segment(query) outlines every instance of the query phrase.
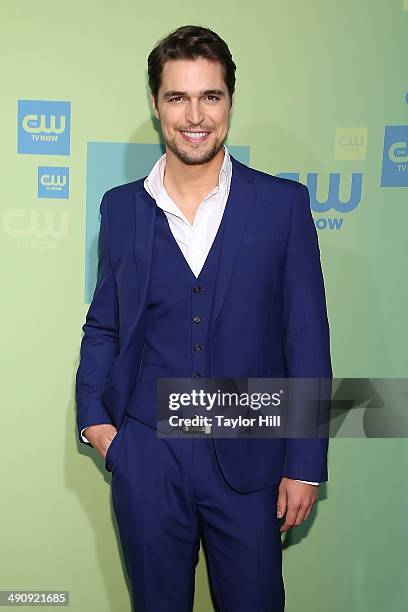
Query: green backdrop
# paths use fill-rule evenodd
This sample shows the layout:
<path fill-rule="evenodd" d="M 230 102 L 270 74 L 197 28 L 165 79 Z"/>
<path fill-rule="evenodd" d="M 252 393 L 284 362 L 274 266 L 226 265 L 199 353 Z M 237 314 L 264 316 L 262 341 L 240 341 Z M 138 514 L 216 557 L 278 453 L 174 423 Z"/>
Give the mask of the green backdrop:
<path fill-rule="evenodd" d="M 176 26 L 191 23 L 212 27 L 228 42 L 237 65 L 237 97 L 227 145 L 248 149 L 250 165 L 266 172 L 294 176 L 309 185 L 321 249 L 331 330 L 334 375 L 338 377 L 407 377 L 407 286 L 408 86 L 406 67 L 408 31 L 408 1 L 399 0 L 303 0 L 225 1 L 153 3 L 122 0 L 107 4 L 96 1 L 63 3 L 1 0 L 1 164 L 2 358 L 0 566 L 0 589 L 69 590 L 72 611 L 130 611 L 130 602 L 111 504 L 109 478 L 95 452 L 77 443 L 75 428 L 74 377 L 78 363 L 81 329 L 88 306 L 85 292 L 88 255 L 87 230 L 94 203 L 89 197 L 88 143 L 157 144 L 160 138 L 150 116 L 145 59 L 156 41 Z M 406 439 L 331 439 L 328 484 L 319 487 L 319 501 L 310 520 L 283 536 L 287 612 L 404 612 L 408 598 L 407 561 L 407 487 L 408 447 Z M 24 135 L 17 101 L 70 101 L 70 155 L 18 149 L 16 140 Z M 69 170 L 69 196 L 49 197 L 49 167 L 60 168 L 58 176 Z M 197 571 L 196 611 L 211 610 L 203 555 Z M 38 197 L 38 172 L 45 176 L 40 185 L 46 196 Z M 122 174 L 132 179 L 133 167 Z"/>

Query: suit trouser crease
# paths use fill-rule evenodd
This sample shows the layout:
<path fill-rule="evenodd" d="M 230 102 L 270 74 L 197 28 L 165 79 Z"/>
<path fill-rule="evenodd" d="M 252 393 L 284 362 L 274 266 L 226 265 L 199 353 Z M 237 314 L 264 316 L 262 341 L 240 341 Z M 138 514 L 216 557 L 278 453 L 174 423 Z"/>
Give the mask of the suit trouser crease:
<path fill-rule="evenodd" d="M 211 586 L 219 609 L 223 612 L 283 612 L 285 596 L 282 574 L 282 551 L 278 521 L 276 517 L 277 485 L 250 493 L 239 493 L 227 485 L 219 467 L 211 438 L 192 437 L 188 438 L 173 437 L 158 438 L 155 430 L 126 414 L 118 442 L 109 457 L 112 474 L 112 498 L 125 563 L 132 589 L 133 603 L 136 612 L 190 612 L 193 607 L 195 582 L 195 567 L 197 563 L 201 535 L 205 542 Z"/>

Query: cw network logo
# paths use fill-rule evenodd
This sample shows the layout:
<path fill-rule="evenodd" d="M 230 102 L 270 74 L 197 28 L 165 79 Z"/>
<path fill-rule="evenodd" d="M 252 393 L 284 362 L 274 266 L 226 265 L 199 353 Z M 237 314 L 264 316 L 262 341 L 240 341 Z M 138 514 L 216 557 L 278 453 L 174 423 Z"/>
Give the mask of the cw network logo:
<path fill-rule="evenodd" d="M 39 249 L 46 250 L 55 249 L 60 241 L 64 239 L 69 233 L 69 210 L 42 210 L 10 209 L 2 216 L 2 229 L 11 239 L 15 239 L 19 247 L 27 249 Z"/>
<path fill-rule="evenodd" d="M 366 156 L 367 140 L 368 127 L 336 127 L 335 138 L 334 159 L 339 160 L 364 160 Z"/>
<path fill-rule="evenodd" d="M 316 213 L 323 214 L 332 210 L 340 214 L 337 216 L 323 216 L 315 219 L 315 225 L 317 229 L 341 230 L 344 219 L 343 214 L 348 214 L 356 209 L 361 201 L 362 191 L 363 173 L 351 173 L 351 183 L 347 191 L 350 194 L 348 200 L 344 201 L 340 199 L 340 184 L 344 185 L 344 180 L 339 173 L 329 173 L 328 179 L 323 179 L 316 173 L 308 173 L 306 183 L 310 196 L 311 210 Z M 287 178 L 300 182 L 300 173 L 280 173 L 275 176 Z M 323 192 L 328 194 L 325 200 L 318 200 L 318 193 L 321 194 Z M 323 187 L 322 180 L 326 181 Z"/>
<path fill-rule="evenodd" d="M 408 125 L 400 126 L 386 126 L 385 129 L 382 167 L 381 182 L 381 187 L 404 187 L 408 186 Z"/>
<path fill-rule="evenodd" d="M 69 168 L 65 167 L 38 167 L 38 198 L 46 198 L 69 199 Z"/>
<path fill-rule="evenodd" d="M 70 102 L 60 101 L 28 100 L 18 100 L 18 153 L 29 154 L 70 155 Z"/>

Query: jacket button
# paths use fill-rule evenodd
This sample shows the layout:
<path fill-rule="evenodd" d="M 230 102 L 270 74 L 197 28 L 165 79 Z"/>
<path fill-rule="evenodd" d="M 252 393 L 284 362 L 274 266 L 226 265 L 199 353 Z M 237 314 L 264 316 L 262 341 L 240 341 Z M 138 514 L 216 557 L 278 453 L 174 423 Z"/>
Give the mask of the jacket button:
<path fill-rule="evenodd" d="M 197 315 L 193 317 L 193 321 L 197 323 L 201 322 L 201 317 L 198 315 Z"/>
<path fill-rule="evenodd" d="M 202 348 L 200 344 L 195 344 L 194 347 L 194 351 L 197 352 L 201 351 Z"/>
<path fill-rule="evenodd" d="M 201 287 L 199 286 L 194 286 L 193 290 L 195 294 L 196 293 L 200 293 L 201 291 Z"/>

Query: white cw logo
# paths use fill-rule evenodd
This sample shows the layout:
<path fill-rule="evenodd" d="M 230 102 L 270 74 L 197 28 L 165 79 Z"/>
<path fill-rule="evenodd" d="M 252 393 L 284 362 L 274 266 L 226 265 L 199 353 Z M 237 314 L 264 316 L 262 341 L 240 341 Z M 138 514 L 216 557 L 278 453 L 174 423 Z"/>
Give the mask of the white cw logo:
<path fill-rule="evenodd" d="M 356 134 L 352 135 L 344 135 L 338 138 L 338 144 L 343 147 L 348 147 L 352 148 L 361 147 L 365 143 L 365 139 L 364 135 L 359 135 Z"/>
<path fill-rule="evenodd" d="M 46 238 L 59 239 L 64 237 L 68 234 L 69 228 L 69 211 L 41 211 L 18 209 L 11 209 L 4 214 L 2 222 L 3 228 L 6 234 L 13 237 L 24 238 L 34 237 L 39 238 Z"/>
<path fill-rule="evenodd" d="M 68 176 L 64 175 L 45 174 L 40 177 L 40 181 L 41 185 L 48 189 L 59 190 L 65 187 L 67 183 L 67 177 Z"/>
<path fill-rule="evenodd" d="M 23 117 L 22 122 L 22 126 L 25 131 L 32 134 L 37 134 L 41 133 L 48 134 L 62 134 L 65 130 L 65 115 L 59 115 L 59 126 L 56 125 L 56 115 L 50 115 L 48 126 L 47 123 L 47 117 L 43 114 L 39 116 L 36 114 L 28 114 Z"/>
<path fill-rule="evenodd" d="M 389 148 L 388 152 L 389 158 L 392 162 L 397 163 L 408 163 L 408 143 L 403 141 L 399 142 L 394 142 Z"/>

